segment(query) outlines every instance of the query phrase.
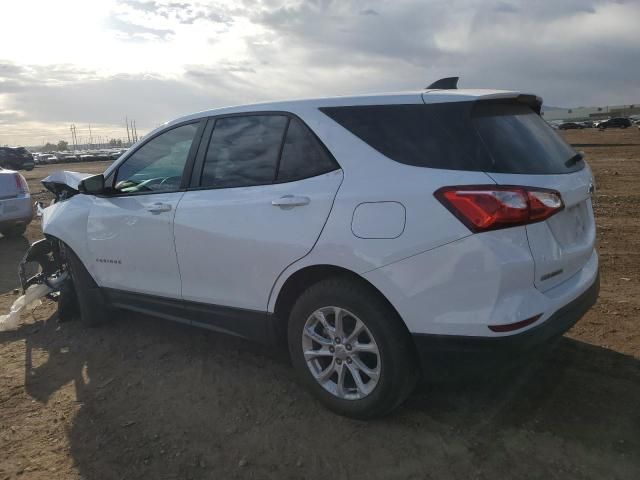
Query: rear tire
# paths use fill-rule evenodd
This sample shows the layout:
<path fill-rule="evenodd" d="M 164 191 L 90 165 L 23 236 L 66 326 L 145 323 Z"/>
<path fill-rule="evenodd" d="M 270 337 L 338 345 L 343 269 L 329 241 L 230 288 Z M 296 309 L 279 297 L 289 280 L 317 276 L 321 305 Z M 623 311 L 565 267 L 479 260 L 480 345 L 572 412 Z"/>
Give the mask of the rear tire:
<path fill-rule="evenodd" d="M 105 300 L 103 293 L 84 266 L 81 261 L 73 251 L 67 247 L 65 253 L 74 288 L 81 321 L 88 326 L 97 326 L 107 323 L 109 319 L 109 309 Z"/>
<path fill-rule="evenodd" d="M 417 361 L 409 334 L 395 311 L 374 291 L 365 285 L 347 278 L 335 278 L 322 281 L 308 288 L 295 302 L 290 315 L 288 329 L 288 343 L 293 365 L 301 381 L 324 406 L 337 414 L 360 419 L 379 417 L 389 413 L 403 402 L 415 387 L 418 377 Z M 340 318 L 342 329 L 336 325 L 336 318 Z M 361 333 L 355 333 L 356 327 Z"/>

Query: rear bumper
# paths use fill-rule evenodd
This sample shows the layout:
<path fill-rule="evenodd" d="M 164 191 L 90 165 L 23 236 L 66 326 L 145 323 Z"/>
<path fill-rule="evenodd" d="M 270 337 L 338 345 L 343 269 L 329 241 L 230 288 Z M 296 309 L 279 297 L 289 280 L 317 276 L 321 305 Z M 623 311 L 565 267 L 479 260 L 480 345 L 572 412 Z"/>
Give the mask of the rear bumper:
<path fill-rule="evenodd" d="M 14 226 L 29 224 L 33 218 L 33 207 L 31 203 L 31 197 L 20 197 L 18 198 L 2 200 L 2 204 L 0 210 L 0 229 L 12 228 Z"/>
<path fill-rule="evenodd" d="M 596 302 L 598 297 L 600 282 L 598 273 L 592 284 L 579 296 L 556 311 L 542 323 L 530 329 L 518 334 L 494 337 L 482 337 L 447 335 L 413 334 L 413 338 L 423 371 L 426 377 L 458 376 L 465 373 L 479 373 L 483 371 L 489 373 L 516 364 L 529 353 L 534 352 L 541 347 L 552 344 L 576 323 Z"/>

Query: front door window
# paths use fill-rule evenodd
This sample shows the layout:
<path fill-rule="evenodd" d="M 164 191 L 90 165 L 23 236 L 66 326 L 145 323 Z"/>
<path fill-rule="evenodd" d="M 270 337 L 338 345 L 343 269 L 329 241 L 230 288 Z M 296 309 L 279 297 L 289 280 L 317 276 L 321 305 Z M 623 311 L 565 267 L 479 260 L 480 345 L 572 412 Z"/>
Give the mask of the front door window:
<path fill-rule="evenodd" d="M 181 126 L 170 130 L 152 139 L 132 154 L 118 169 L 114 186 L 115 192 L 129 194 L 155 192 L 162 193 L 177 191 L 180 187 L 183 173 L 190 149 L 198 129 L 198 123 Z"/>

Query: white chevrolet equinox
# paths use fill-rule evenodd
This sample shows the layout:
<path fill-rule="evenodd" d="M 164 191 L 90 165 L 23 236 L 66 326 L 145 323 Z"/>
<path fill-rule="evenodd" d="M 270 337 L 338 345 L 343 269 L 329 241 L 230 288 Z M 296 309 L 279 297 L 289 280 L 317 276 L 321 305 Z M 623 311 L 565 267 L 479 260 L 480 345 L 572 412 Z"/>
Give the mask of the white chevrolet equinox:
<path fill-rule="evenodd" d="M 143 138 L 101 175 L 88 177 L 66 172 L 43 182 L 59 196 L 57 202 L 44 210 L 43 229 L 47 239 L 26 256 L 51 252 L 59 272 L 67 271 L 83 321 L 93 324 L 106 320 L 114 308 L 130 310 L 265 342 L 287 344 L 294 367 L 309 391 L 331 410 L 351 417 L 368 418 L 389 413 L 409 395 L 418 380 L 469 365 L 487 371 L 510 364 L 562 335 L 595 303 L 599 281 L 592 203 L 593 180 L 590 168 L 540 117 L 541 98 L 510 91 L 456 89 L 451 80 L 440 81 L 423 91 L 268 103 L 204 111 L 169 122 Z"/>

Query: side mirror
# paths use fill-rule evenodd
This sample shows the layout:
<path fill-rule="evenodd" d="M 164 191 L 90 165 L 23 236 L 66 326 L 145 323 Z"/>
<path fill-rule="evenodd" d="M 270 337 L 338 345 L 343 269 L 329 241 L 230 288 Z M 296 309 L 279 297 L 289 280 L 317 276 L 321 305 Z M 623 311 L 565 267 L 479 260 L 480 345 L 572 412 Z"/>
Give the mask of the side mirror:
<path fill-rule="evenodd" d="M 99 174 L 89 177 L 88 177 L 81 181 L 78 186 L 78 190 L 80 193 L 92 195 L 99 195 L 105 192 L 105 180 L 103 174 Z"/>

